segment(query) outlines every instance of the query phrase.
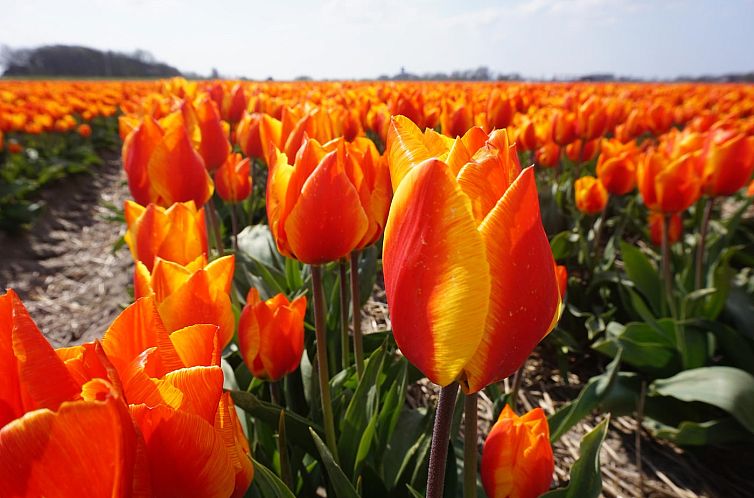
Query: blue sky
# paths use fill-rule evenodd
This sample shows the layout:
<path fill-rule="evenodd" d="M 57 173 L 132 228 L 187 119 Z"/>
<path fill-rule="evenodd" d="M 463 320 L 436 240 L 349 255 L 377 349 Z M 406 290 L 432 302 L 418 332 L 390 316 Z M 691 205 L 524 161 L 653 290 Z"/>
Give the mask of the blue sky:
<path fill-rule="evenodd" d="M 0 43 L 19 48 L 51 43 L 77 44 L 124 51 L 142 48 L 179 69 L 207 74 L 215 66 L 223 75 L 286 79 L 305 74 L 317 78 L 364 78 L 397 73 L 402 66 L 414 73 L 467 69 L 485 65 L 495 72 L 516 72 L 536 78 L 606 72 L 652 78 L 711 73 L 754 71 L 754 0 L 384 0 L 272 1 L 202 0 L 0 0 Z"/>

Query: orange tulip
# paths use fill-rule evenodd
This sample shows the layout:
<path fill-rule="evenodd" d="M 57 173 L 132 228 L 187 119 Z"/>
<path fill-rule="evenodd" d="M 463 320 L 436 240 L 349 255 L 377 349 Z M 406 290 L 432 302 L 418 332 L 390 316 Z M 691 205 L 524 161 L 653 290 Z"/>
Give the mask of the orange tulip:
<path fill-rule="evenodd" d="M 752 197 L 754 197 L 754 180 L 752 180 L 747 189 L 747 196 Z"/>
<path fill-rule="evenodd" d="M 123 144 L 123 165 L 128 178 L 129 188 L 136 202 L 142 205 L 153 203 L 166 207 L 178 202 L 194 201 L 196 205 L 203 206 L 211 196 L 213 191 L 213 184 L 205 168 L 203 159 L 194 149 L 182 117 L 179 113 L 170 116 L 165 122 L 165 131 L 153 118 L 147 118 L 130 133 Z"/>
<path fill-rule="evenodd" d="M 146 296 L 154 296 L 160 316 L 168 330 L 173 331 L 195 324 L 211 324 L 219 326 L 219 341 L 222 349 L 232 340 L 235 322 L 229 295 L 232 282 L 234 267 L 234 256 L 225 256 L 206 264 L 203 256 L 185 266 L 156 257 L 152 272 L 142 263 L 137 261 L 135 269 L 134 294 L 136 299 Z"/>
<path fill-rule="evenodd" d="M 226 119 L 232 123 L 236 123 L 240 121 L 246 108 L 248 99 L 245 94 L 244 87 L 240 84 L 235 84 L 231 90 L 227 107 Z"/>
<path fill-rule="evenodd" d="M 221 332 L 216 325 L 194 325 L 169 333 L 160 319 L 154 298 L 140 298 L 122 313 L 108 329 L 102 341 L 107 360 L 117 372 L 135 424 L 144 440 L 142 444 L 147 461 L 153 496 L 205 496 L 212 497 L 243 496 L 253 477 L 253 469 L 248 446 L 243 435 L 228 394 L 223 392 L 223 374 L 219 365 L 222 346 L 218 336 Z"/>
<path fill-rule="evenodd" d="M 201 139 L 199 150 L 207 169 L 213 171 L 222 165 L 230 152 L 230 144 L 228 140 L 228 131 L 227 124 L 221 121 L 219 112 L 215 104 L 210 97 L 206 95 L 200 99 L 196 105 L 196 113 L 197 123 L 201 133 Z"/>
<path fill-rule="evenodd" d="M 601 150 L 596 169 L 597 176 L 602 184 L 609 193 L 615 195 L 624 195 L 635 189 L 636 165 L 636 157 L 637 151 L 632 141 L 627 146 L 616 140 L 603 140 L 600 148 Z"/>
<path fill-rule="evenodd" d="M 251 288 L 248 294 L 246 304 L 241 314 L 238 332 L 239 349 L 246 365 L 255 377 L 271 381 L 275 381 L 298 368 L 304 350 L 304 318 L 306 311 L 306 299 L 303 295 L 290 302 L 283 293 L 265 301 L 260 301 L 258 290 Z"/>
<path fill-rule="evenodd" d="M 486 111 L 487 127 L 488 132 L 494 129 L 502 129 L 507 127 L 512 123 L 516 110 L 515 102 L 511 99 L 501 94 L 500 89 L 493 89 L 488 98 Z"/>
<path fill-rule="evenodd" d="M 574 184 L 576 208 L 584 214 L 592 215 L 600 213 L 605 209 L 608 199 L 608 192 L 599 180 L 592 176 L 585 176 L 576 180 Z"/>
<path fill-rule="evenodd" d="M 600 140 L 596 139 L 585 143 L 582 140 L 578 139 L 565 147 L 566 155 L 572 162 L 579 163 L 591 161 L 597 154 L 599 152 Z"/>
<path fill-rule="evenodd" d="M 264 150 L 261 142 L 260 131 L 260 125 L 263 115 L 259 113 L 246 113 L 239 122 L 236 131 L 236 141 L 246 157 L 253 158 L 264 158 Z"/>
<path fill-rule="evenodd" d="M 81 137 L 85 138 L 89 138 L 92 134 L 92 130 L 90 125 L 86 123 L 81 123 L 77 128 L 77 132 Z"/>
<path fill-rule="evenodd" d="M 754 136 L 748 136 L 735 130 L 728 130 L 718 129 L 710 132 L 706 141 L 701 159 L 703 166 L 703 192 L 713 197 L 731 195 L 745 186 L 754 172 Z"/>
<path fill-rule="evenodd" d="M 691 153 L 685 154 L 675 159 L 671 159 L 660 151 L 656 150 L 650 150 L 639 164 L 637 171 L 637 184 L 645 205 L 651 210 L 668 214 L 682 212 L 699 199 L 701 183 L 698 172 L 698 159 L 696 155 Z"/>
<path fill-rule="evenodd" d="M 650 238 L 651 242 L 657 246 L 661 246 L 663 231 L 663 219 L 664 215 L 662 213 L 650 212 L 648 221 Z M 668 240 L 669 244 L 673 244 L 679 240 L 682 232 L 682 220 L 679 213 L 674 213 L 669 217 L 668 232 Z"/>
<path fill-rule="evenodd" d="M 128 229 L 124 238 L 130 250 L 134 261 L 141 261 L 150 272 L 157 257 L 183 265 L 187 265 L 199 257 L 207 255 L 208 251 L 204 213 L 204 208 L 197 210 L 193 202 L 177 203 L 167 209 L 150 203 L 146 208 L 131 201 L 125 201 L 124 212 Z"/>
<path fill-rule="evenodd" d="M 578 109 L 576 120 L 577 134 L 582 140 L 589 141 L 599 138 L 605 133 L 608 123 L 606 109 L 597 97 L 589 97 Z"/>
<path fill-rule="evenodd" d="M 565 146 L 573 142 L 577 137 L 577 125 L 575 116 L 573 114 L 560 111 L 556 111 L 553 115 L 552 122 L 552 140 L 558 145 Z"/>
<path fill-rule="evenodd" d="M 242 159 L 240 154 L 235 153 L 229 155 L 223 164 L 215 173 L 215 186 L 218 194 L 225 202 L 240 202 L 246 199 L 251 194 L 250 158 Z"/>
<path fill-rule="evenodd" d="M 554 143 L 549 143 L 537 149 L 535 153 L 535 163 L 540 166 L 552 168 L 558 166 L 560 159 L 560 147 Z"/>
<path fill-rule="evenodd" d="M 507 404 L 488 435 L 483 448 L 480 471 L 485 491 L 489 498 L 536 498 L 548 490 L 550 486 L 554 469 L 554 458 L 549 439 L 549 428 L 544 411 L 540 408 L 536 408 L 520 417 L 515 414 Z"/>
<path fill-rule="evenodd" d="M 310 264 L 318 264 L 339 259 L 351 253 L 366 236 L 370 226 L 369 218 L 362 202 L 351 165 L 347 159 L 345 143 L 342 139 L 322 147 L 315 139 L 306 139 L 296 155 L 294 165 L 289 164 L 289 156 L 279 151 L 269 173 L 267 188 L 267 212 L 270 228 L 279 250 L 282 254 Z"/>
<path fill-rule="evenodd" d="M 471 108 L 463 102 L 451 102 L 444 100 L 442 104 L 442 110 L 440 120 L 442 133 L 453 138 L 464 135 L 473 125 L 473 114 Z"/>
<path fill-rule="evenodd" d="M 397 185 L 385 232 L 383 255 L 385 284 L 395 339 L 404 355 L 432 381 L 443 386 L 458 380 L 466 392 L 472 393 L 515 372 L 539 341 L 554 327 L 559 315 L 560 299 L 552 254 L 541 222 L 533 168 L 520 169 L 514 146 L 509 146 L 505 129 L 493 132 L 482 147 L 467 147 L 461 138 L 452 141 L 451 151 L 431 150 L 430 146 L 438 146 L 431 133 L 423 133 L 404 116 L 393 117 L 387 146 L 393 184 Z M 468 156 L 468 149 L 476 150 L 472 158 Z M 434 158 L 435 152 L 445 161 Z"/>

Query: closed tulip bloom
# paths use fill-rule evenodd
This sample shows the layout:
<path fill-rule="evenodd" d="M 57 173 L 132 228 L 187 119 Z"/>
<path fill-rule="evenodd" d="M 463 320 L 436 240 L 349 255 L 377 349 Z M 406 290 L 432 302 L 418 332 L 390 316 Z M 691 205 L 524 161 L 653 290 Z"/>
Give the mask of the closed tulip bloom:
<path fill-rule="evenodd" d="M 261 142 L 260 131 L 260 123 L 264 114 L 258 113 L 246 113 L 241 119 L 236 129 L 236 142 L 246 157 L 253 158 L 264 158 L 264 150 Z"/>
<path fill-rule="evenodd" d="M 554 143 L 549 143 L 537 149 L 535 153 L 535 163 L 541 166 L 550 168 L 555 167 L 559 164 L 560 158 L 560 147 Z"/>
<path fill-rule="evenodd" d="M 124 212 L 127 225 L 127 231 L 124 239 L 130 250 L 134 261 L 140 261 L 151 271 L 157 257 L 183 265 L 187 265 L 201 256 L 206 256 L 208 251 L 204 213 L 203 208 L 197 210 L 193 202 L 177 203 L 166 209 L 151 203 L 146 208 L 132 201 L 125 201 Z"/>
<path fill-rule="evenodd" d="M 91 127 L 90 125 L 86 123 L 81 123 L 77 128 L 77 132 L 80 136 L 84 138 L 88 138 L 91 137 L 92 131 Z"/>
<path fill-rule="evenodd" d="M 486 439 L 483 447 L 480 472 L 485 492 L 489 498 L 537 498 L 549 489 L 554 469 L 554 458 L 549 439 L 549 427 L 544 411 L 540 408 L 536 408 L 520 417 L 515 414 L 507 404 Z"/>
<path fill-rule="evenodd" d="M 442 106 L 442 110 L 440 120 L 442 133 L 453 138 L 464 135 L 474 124 L 473 114 L 472 110 L 464 101 L 456 102 L 452 102 L 444 100 Z"/>
<path fill-rule="evenodd" d="M 313 139 L 306 139 L 296 155 L 293 164 L 289 164 L 289 157 L 278 150 L 276 159 L 270 171 L 267 187 L 267 212 L 270 228 L 279 250 L 282 254 L 308 264 L 318 264 L 337 260 L 350 254 L 364 238 L 369 228 L 369 220 L 353 178 L 346 158 L 345 143 L 342 139 L 326 148 Z"/>
<path fill-rule="evenodd" d="M 183 119 L 178 112 L 165 121 L 165 129 L 151 118 L 147 118 L 129 134 L 123 145 L 123 165 L 128 178 L 129 188 L 136 202 L 142 205 L 153 203 L 166 207 L 178 202 L 194 201 L 196 205 L 203 206 L 213 193 L 213 184 L 205 168 L 203 159 L 194 149 Z"/>
<path fill-rule="evenodd" d="M 244 201 L 251 194 L 250 158 L 243 159 L 240 154 L 236 153 L 229 155 L 221 167 L 216 170 L 215 175 L 215 186 L 217 193 L 224 201 L 232 203 Z"/>
<path fill-rule="evenodd" d="M 576 120 L 577 134 L 582 140 L 589 141 L 599 138 L 605 133 L 608 123 L 606 109 L 598 99 L 594 97 L 589 97 L 578 109 Z"/>
<path fill-rule="evenodd" d="M 241 84 L 237 84 L 232 88 L 227 106 L 227 119 L 232 123 L 236 123 L 240 121 L 246 108 L 248 100 L 245 94 L 244 88 Z"/>
<path fill-rule="evenodd" d="M 710 132 L 706 141 L 701 158 L 703 166 L 703 192 L 713 197 L 731 195 L 744 187 L 751 178 L 754 168 L 754 136 L 748 136 L 739 131 L 718 129 Z"/>
<path fill-rule="evenodd" d="M 698 157 L 694 154 L 685 154 L 673 160 L 658 150 L 649 150 L 637 170 L 637 184 L 644 203 L 649 209 L 667 214 L 678 213 L 687 209 L 699 198 L 701 185 L 698 168 Z"/>
<path fill-rule="evenodd" d="M 513 373 L 523 362 L 537 343 L 554 327 L 559 315 L 560 299 L 552 254 L 541 222 L 533 168 L 520 169 L 514 147 L 509 146 L 505 129 L 493 132 L 484 145 L 465 161 L 458 161 L 460 150 L 468 150 L 460 138 L 453 141 L 452 151 L 441 154 L 445 161 L 434 158 L 425 135 L 405 117 L 394 117 L 387 147 L 393 184 L 397 185 L 386 227 L 383 250 L 385 285 L 395 339 L 404 355 L 433 382 L 442 386 L 458 381 L 466 392 L 472 393 Z"/>
<path fill-rule="evenodd" d="M 561 146 L 565 146 L 577 139 L 577 125 L 575 116 L 573 114 L 562 111 L 557 111 L 553 113 L 552 122 L 552 139 L 554 143 Z"/>
<path fill-rule="evenodd" d="M 512 123 L 516 110 L 515 102 L 511 99 L 501 93 L 499 89 L 495 88 L 488 97 L 486 113 L 487 125 L 487 130 L 490 131 L 494 129 L 502 129 L 507 127 Z"/>
<path fill-rule="evenodd" d="M 596 139 L 584 143 L 580 138 L 565 147 L 566 156 L 573 162 L 576 163 L 587 162 L 593 160 L 599 151 L 600 145 L 600 140 Z"/>
<path fill-rule="evenodd" d="M 603 140 L 596 170 L 598 178 L 608 192 L 614 195 L 624 195 L 630 192 L 635 188 L 636 182 L 636 160 L 638 152 L 632 142 L 626 145 L 616 140 Z"/>
<path fill-rule="evenodd" d="M 608 192 L 599 180 L 592 176 L 585 176 L 576 180 L 574 184 L 576 208 L 582 213 L 591 215 L 600 213 L 605 209 L 608 199 Z"/>
<path fill-rule="evenodd" d="M 240 317 L 238 333 L 239 349 L 246 365 L 255 377 L 271 381 L 276 381 L 297 369 L 301 360 L 304 347 L 304 318 L 306 311 L 306 299 L 303 295 L 290 302 L 283 293 L 265 301 L 260 300 L 258 291 L 253 288 L 248 292 L 247 301 Z"/>
<path fill-rule="evenodd" d="M 206 94 L 196 105 L 196 111 L 197 124 L 201 132 L 201 140 L 199 148 L 200 153 L 208 170 L 213 171 L 222 165 L 230 152 L 230 144 L 228 140 L 228 129 L 227 124 L 221 121 L 220 114 L 215 104 Z"/>
<path fill-rule="evenodd" d="M 648 220 L 650 239 L 653 244 L 659 247 L 662 243 L 663 227 L 663 214 L 656 212 L 650 212 Z M 681 214 L 677 213 L 673 213 L 669 218 L 668 231 L 668 240 L 669 244 L 673 244 L 679 240 L 683 230 Z"/>
<path fill-rule="evenodd" d="M 134 290 L 135 298 L 154 296 L 160 316 L 168 330 L 173 331 L 195 324 L 213 324 L 219 327 L 219 342 L 223 348 L 230 342 L 234 331 L 234 319 L 229 294 L 232 282 L 234 267 L 234 256 L 225 256 L 206 264 L 203 257 L 187 265 L 182 265 L 157 258 L 151 273 L 143 263 L 137 261 L 135 269 Z"/>

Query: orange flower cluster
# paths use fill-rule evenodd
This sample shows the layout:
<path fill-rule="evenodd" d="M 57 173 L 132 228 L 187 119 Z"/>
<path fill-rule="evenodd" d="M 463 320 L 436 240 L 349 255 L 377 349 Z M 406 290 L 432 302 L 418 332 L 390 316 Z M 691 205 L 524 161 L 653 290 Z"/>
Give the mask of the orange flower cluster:
<path fill-rule="evenodd" d="M 97 116 L 109 117 L 115 115 L 122 106 L 128 108 L 158 88 L 158 83 L 150 82 L 29 81 L 0 81 L 0 131 L 34 134 L 45 132 L 65 132 L 75 130 L 81 121 L 88 121 Z M 87 128 L 78 128 L 77 132 L 85 136 Z"/>

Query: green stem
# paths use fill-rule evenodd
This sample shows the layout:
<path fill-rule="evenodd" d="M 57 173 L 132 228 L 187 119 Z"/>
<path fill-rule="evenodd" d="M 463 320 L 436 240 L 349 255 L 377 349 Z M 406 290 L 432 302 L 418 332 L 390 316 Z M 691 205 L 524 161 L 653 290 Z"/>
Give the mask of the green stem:
<path fill-rule="evenodd" d="M 476 498 L 477 494 L 477 459 L 478 455 L 477 438 L 477 404 L 478 396 L 476 392 L 465 396 L 464 403 L 464 498 Z"/>
<path fill-rule="evenodd" d="M 511 408 L 514 412 L 517 410 L 518 393 L 520 388 L 525 371 L 526 362 L 523 363 L 519 369 L 515 373 L 511 390 L 509 397 L 508 403 Z"/>
<path fill-rule="evenodd" d="M 697 247 L 695 262 L 695 284 L 694 289 L 697 290 L 702 287 L 703 269 L 704 256 L 706 240 L 711 216 L 714 204 L 714 198 L 710 197 L 706 200 L 700 229 L 700 236 L 699 243 Z"/>
<path fill-rule="evenodd" d="M 339 286 L 340 308 L 341 342 L 341 353 L 342 369 L 345 370 L 350 366 L 349 330 L 348 315 L 348 292 L 347 269 L 347 263 L 345 259 L 341 259 L 338 263 L 339 271 Z"/>
<path fill-rule="evenodd" d="M 598 225 L 596 229 L 593 244 L 594 248 L 595 260 L 595 264 L 599 265 L 601 263 L 602 251 L 601 242 L 602 236 L 607 219 L 607 214 L 608 208 L 610 201 L 609 197 L 608 200 L 604 207 L 598 220 Z"/>
<path fill-rule="evenodd" d="M 232 237 L 232 246 L 234 253 L 237 252 L 237 247 L 238 221 L 236 211 L 236 203 L 231 203 L 233 204 L 229 204 L 229 208 L 231 217 Z"/>
<path fill-rule="evenodd" d="M 360 290 L 358 276 L 358 269 L 359 251 L 353 251 L 350 256 L 350 275 L 352 308 L 352 325 L 353 331 L 354 353 L 356 364 L 357 376 L 361 380 L 364 370 L 364 358 L 362 341 L 361 322 Z"/>
<path fill-rule="evenodd" d="M 671 266 L 670 255 L 669 231 L 670 215 L 664 214 L 662 220 L 662 236 L 661 241 L 662 263 L 662 268 L 665 291 L 665 296 L 671 317 L 676 317 L 675 305 L 673 295 Z"/>
<path fill-rule="evenodd" d="M 445 471 L 452 417 L 458 390 L 458 384 L 454 382 L 441 389 L 435 417 L 430 453 L 426 494 L 426 498 L 441 498 L 443 494 L 445 477 Z"/>
<path fill-rule="evenodd" d="M 282 406 L 281 401 L 281 395 L 280 390 L 279 381 L 270 381 L 268 383 L 270 395 L 271 402 L 278 406 Z"/>
<path fill-rule="evenodd" d="M 215 240 L 216 247 L 218 252 L 218 256 L 224 255 L 224 248 L 221 235 L 220 228 L 220 223 L 214 203 L 211 198 L 206 205 L 209 216 L 211 223 Z"/>
<path fill-rule="evenodd" d="M 317 358 L 318 362 L 317 367 L 326 440 L 327 445 L 336 462 L 340 461 L 338 458 L 329 382 L 329 371 L 326 342 L 326 327 L 325 316 L 326 310 L 323 284 L 322 279 L 322 268 L 318 265 L 311 265 L 311 269 L 313 288 Z"/>

